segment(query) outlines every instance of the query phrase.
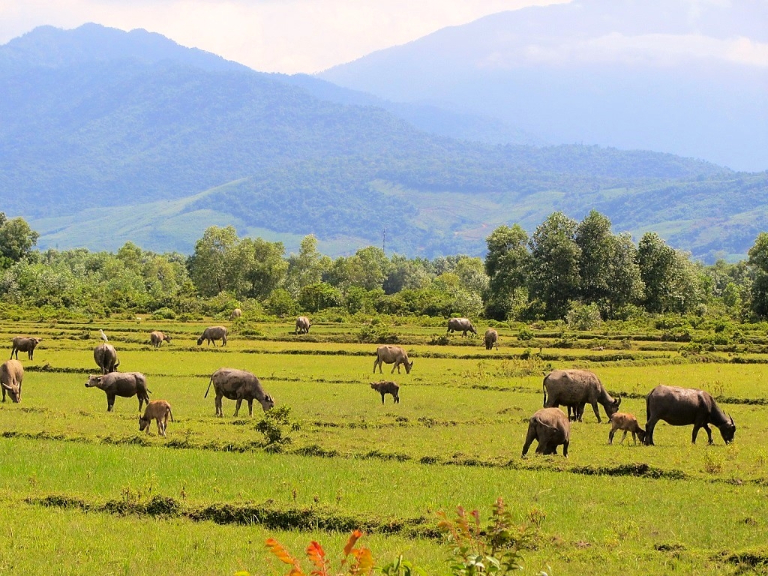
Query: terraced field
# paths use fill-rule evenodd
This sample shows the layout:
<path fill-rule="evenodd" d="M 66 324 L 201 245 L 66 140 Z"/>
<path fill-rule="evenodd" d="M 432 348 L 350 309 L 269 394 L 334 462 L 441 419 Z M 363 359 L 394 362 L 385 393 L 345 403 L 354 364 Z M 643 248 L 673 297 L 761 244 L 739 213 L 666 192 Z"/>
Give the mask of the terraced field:
<path fill-rule="evenodd" d="M 163 571 L 174 574 L 231 574 L 245 568 L 256 574 L 282 574 L 284 565 L 268 555 L 262 542 L 272 536 L 299 554 L 313 538 L 332 551 L 341 549 L 350 529 L 361 526 L 380 565 L 403 554 L 434 574 L 446 574 L 446 548 L 436 529 L 436 511 L 478 507 L 486 517 L 495 498 L 502 496 L 523 524 L 532 515 L 543 519 L 534 550 L 525 553 L 527 572 L 624 574 L 628 572 L 705 574 L 768 570 L 768 422 L 768 356 L 759 344 L 700 355 L 683 354 L 683 345 L 646 334 L 573 335 L 566 349 L 562 333 L 535 331 L 533 340 L 519 341 L 517 329 L 500 327 L 501 349 L 486 352 L 479 339 L 442 338 L 444 330 L 436 326 L 396 325 L 390 327 L 415 363 L 412 372 L 393 376 L 400 385 L 401 404 L 384 403 L 371 387 L 375 344 L 357 342 L 359 327 L 337 322 L 315 325 L 310 335 L 294 336 L 292 324 L 235 322 L 227 348 L 198 347 L 195 342 L 205 324 L 142 320 L 109 320 L 99 323 L 5 321 L 0 328 L 0 340 L 23 334 L 44 337 L 32 361 L 22 352 L 25 374 L 22 404 L 0 404 L 0 526 L 7 546 L 0 547 L 0 573 L 135 574 Z M 737 423 L 736 443 L 726 447 L 715 430 L 715 445 L 690 444 L 690 428 L 656 427 L 656 447 L 607 444 L 609 425 L 597 422 L 589 406 L 583 422 L 573 424 L 570 457 L 519 457 L 529 417 L 542 404 L 541 378 L 550 368 L 585 367 L 596 372 L 612 394 L 622 396 L 622 408 L 645 422 L 644 395 L 659 383 L 708 389 Z M 83 387 L 89 373 L 96 373 L 91 350 L 98 342 L 101 327 L 118 350 L 122 370 L 146 373 L 152 398 L 169 400 L 175 413 L 166 438 L 138 433 L 137 400 L 117 398 L 114 413 L 107 413 L 104 392 Z M 262 412 L 233 418 L 234 402 L 224 401 L 225 418 L 215 418 L 212 396 L 204 397 L 210 374 L 223 365 L 253 371 L 276 401 L 280 417 L 263 420 Z M 149 332 L 155 328 L 171 334 L 174 340 L 157 351 L 149 346 Z"/>

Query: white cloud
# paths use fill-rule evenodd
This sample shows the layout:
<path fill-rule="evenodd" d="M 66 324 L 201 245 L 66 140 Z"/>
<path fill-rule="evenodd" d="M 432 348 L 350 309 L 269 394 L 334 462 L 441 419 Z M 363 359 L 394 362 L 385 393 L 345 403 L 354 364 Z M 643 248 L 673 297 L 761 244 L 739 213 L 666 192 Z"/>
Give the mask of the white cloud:
<path fill-rule="evenodd" d="M 408 42 L 447 26 L 463 24 L 489 14 L 534 5 L 542 5 L 565 2 L 570 0 L 209 0 L 23 0 L 0 0 L 0 44 L 39 26 L 47 24 L 63 28 L 73 28 L 89 21 L 125 30 L 142 28 L 165 35 L 183 45 L 204 49 L 263 71 L 296 72 L 314 72 L 361 57 L 373 51 Z"/>

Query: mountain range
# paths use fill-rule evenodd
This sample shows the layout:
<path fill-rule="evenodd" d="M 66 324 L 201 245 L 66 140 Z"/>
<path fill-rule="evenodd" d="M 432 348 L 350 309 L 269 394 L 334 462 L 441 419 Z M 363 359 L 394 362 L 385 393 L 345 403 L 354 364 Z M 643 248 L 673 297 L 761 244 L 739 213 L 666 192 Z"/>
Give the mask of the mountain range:
<path fill-rule="evenodd" d="M 718 2 L 682 0 L 576 0 L 566 3 L 530 7 L 491 15 L 465 25 L 446 28 L 402 46 L 391 47 L 320 73 L 321 79 L 399 102 L 438 103 L 453 110 L 500 119 L 551 144 L 580 143 L 660 151 L 706 160 L 738 170 L 759 171 L 768 169 L 768 2 L 757 0 Z"/>
<path fill-rule="evenodd" d="M 706 260 L 742 257 L 768 221 L 768 173 L 739 173 L 713 163 L 664 153 L 580 145 L 545 146 L 537 134 L 487 115 L 452 110 L 430 103 L 397 103 L 304 75 L 263 74 L 203 51 L 182 47 L 159 35 L 137 29 L 127 33 L 93 24 L 67 31 L 43 26 L 0 47 L 0 210 L 25 217 L 40 234 L 40 247 L 115 249 L 130 240 L 149 250 L 190 252 L 206 226 L 234 224 L 240 233 L 283 241 L 291 251 L 305 234 L 316 234 L 322 251 L 332 255 L 349 253 L 362 246 L 381 244 L 385 229 L 387 251 L 430 257 L 454 253 L 483 254 L 485 237 L 498 225 L 518 222 L 531 232 L 551 212 L 559 209 L 578 219 L 594 208 L 610 216 L 617 231 L 658 231 L 673 245 Z"/>

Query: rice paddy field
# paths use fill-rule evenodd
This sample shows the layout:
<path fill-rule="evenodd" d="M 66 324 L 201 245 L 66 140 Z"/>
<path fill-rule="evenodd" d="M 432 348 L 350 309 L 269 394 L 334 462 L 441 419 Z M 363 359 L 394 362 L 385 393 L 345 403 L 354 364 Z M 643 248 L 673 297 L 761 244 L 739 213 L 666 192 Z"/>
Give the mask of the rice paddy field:
<path fill-rule="evenodd" d="M 521 526 L 534 520 L 538 527 L 532 549 L 524 552 L 525 571 L 534 574 L 723 574 L 768 573 L 768 354 L 759 346 L 712 350 L 705 355 L 686 354 L 684 345 L 638 334 L 594 334 L 592 340 L 577 335 L 563 348 L 563 335 L 533 330 L 533 340 L 519 341 L 518 330 L 499 325 L 500 349 L 486 351 L 481 338 L 444 337 L 443 327 L 405 324 L 390 327 L 415 364 L 410 374 L 372 374 L 376 344 L 358 342 L 359 326 L 341 322 L 316 323 L 308 335 L 293 335 L 293 322 L 162 321 L 140 318 L 92 322 L 2 321 L 0 341 L 23 335 L 43 337 L 31 360 L 19 352 L 25 370 L 22 403 L 0 403 L 0 574 L 233 574 L 240 570 L 263 575 L 286 574 L 290 568 L 268 553 L 263 542 L 271 536 L 299 556 L 312 540 L 320 541 L 331 557 L 342 549 L 351 530 L 360 527 L 379 567 L 402 555 L 433 575 L 448 574 L 448 547 L 436 528 L 439 510 L 452 515 L 458 504 L 487 518 L 496 499 L 502 497 Z M 734 444 L 726 446 L 713 428 L 714 444 L 708 447 L 704 431 L 692 446 L 691 427 L 656 426 L 654 447 L 608 441 L 609 424 L 601 407 L 601 424 L 587 405 L 583 422 L 572 423 L 569 456 L 520 456 L 530 416 L 542 405 L 542 378 L 550 369 L 576 367 L 594 370 L 610 393 L 622 397 L 621 411 L 633 413 L 645 425 L 645 395 L 658 383 L 707 389 L 738 425 Z M 144 372 L 153 398 L 168 400 L 174 409 L 167 438 L 139 432 L 137 398 L 118 398 L 110 414 L 103 391 L 84 386 L 89 374 L 98 373 L 92 356 L 102 328 L 118 351 L 120 370 Z M 257 402 L 251 419 L 245 404 L 235 419 L 234 402 L 224 399 L 224 418 L 215 418 L 213 394 L 204 397 L 212 373 L 222 366 L 253 371 L 276 402 L 275 416 L 266 419 Z M 231 328 L 227 347 L 196 345 L 204 326 L 222 323 Z M 368 383 L 389 378 L 400 384 L 400 404 L 382 400 Z M 150 330 L 164 330 L 173 340 L 156 350 L 149 345 Z"/>

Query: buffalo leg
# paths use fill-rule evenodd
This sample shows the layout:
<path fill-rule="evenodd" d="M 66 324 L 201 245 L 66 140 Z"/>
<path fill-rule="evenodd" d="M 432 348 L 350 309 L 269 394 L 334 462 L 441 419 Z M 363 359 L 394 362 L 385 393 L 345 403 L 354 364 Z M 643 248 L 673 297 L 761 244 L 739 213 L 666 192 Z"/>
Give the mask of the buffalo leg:
<path fill-rule="evenodd" d="M 525 457 L 532 443 L 536 438 L 536 431 L 534 427 L 529 425 L 529 428 L 527 433 L 526 440 L 523 447 L 521 457 Z"/>
<path fill-rule="evenodd" d="M 399 403 L 399 394 L 397 394 L 393 396 L 394 400 L 395 403 Z"/>
<path fill-rule="evenodd" d="M 236 402 L 236 404 L 234 416 L 237 417 L 242 403 L 242 398 L 238 398 Z"/>
<path fill-rule="evenodd" d="M 655 445 L 653 439 L 654 429 L 659 419 L 652 419 L 654 418 L 648 420 L 646 427 L 646 431 L 645 444 L 650 446 L 651 445 Z"/>
<path fill-rule="evenodd" d="M 382 404 L 386 403 L 385 402 L 385 393 L 383 392 L 381 392 L 381 396 Z"/>
<path fill-rule="evenodd" d="M 611 430 L 609 433 L 609 444 L 612 444 L 615 433 L 615 431 L 616 430 L 612 429 Z"/>
<path fill-rule="evenodd" d="M 221 417 L 223 417 L 222 400 L 222 395 L 218 394 L 217 394 L 215 398 L 216 416 Z"/>
<path fill-rule="evenodd" d="M 253 400 L 252 398 L 247 400 L 248 403 L 249 415 L 251 418 L 253 415 Z"/>
<path fill-rule="evenodd" d="M 599 424 L 600 422 L 601 424 L 601 419 L 599 411 L 597 402 L 596 401 L 592 403 L 592 406 L 595 414 Z"/>
<path fill-rule="evenodd" d="M 10 358 L 11 359 L 13 359 L 14 355 L 14 351 L 16 354 L 16 358 L 18 358 L 18 350 L 14 348 L 11 353 Z"/>
<path fill-rule="evenodd" d="M 115 395 L 112 395 L 108 394 L 107 396 L 108 408 L 108 412 L 112 412 L 115 400 Z"/>
<path fill-rule="evenodd" d="M 568 451 L 569 445 L 569 440 L 566 440 L 563 444 L 563 456 L 567 458 Z"/>
<path fill-rule="evenodd" d="M 626 429 L 623 433 L 622 440 L 621 438 L 620 444 L 623 444 L 624 440 L 625 440 L 627 435 L 627 433 Z M 633 436 L 634 438 L 634 434 L 633 432 Z"/>
<path fill-rule="evenodd" d="M 374 374 L 377 366 L 378 365 L 380 372 L 381 373 L 382 373 L 381 362 L 378 358 L 374 361 L 373 370 L 373 372 Z"/>

